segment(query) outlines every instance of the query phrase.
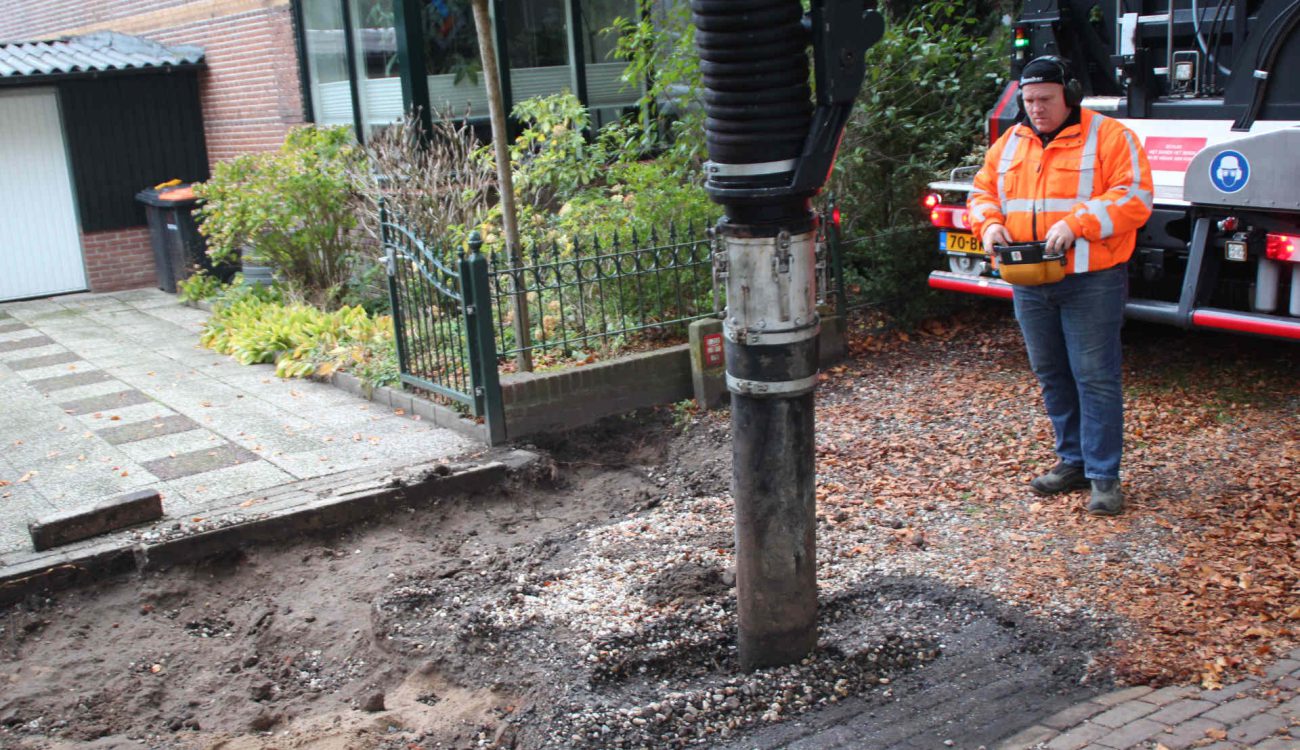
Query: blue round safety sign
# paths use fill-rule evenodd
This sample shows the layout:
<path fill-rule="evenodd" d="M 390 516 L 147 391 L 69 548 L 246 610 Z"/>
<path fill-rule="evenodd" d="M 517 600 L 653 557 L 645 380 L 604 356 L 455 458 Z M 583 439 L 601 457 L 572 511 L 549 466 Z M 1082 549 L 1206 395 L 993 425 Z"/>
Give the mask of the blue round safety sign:
<path fill-rule="evenodd" d="M 1234 193 L 1244 188 L 1250 179 L 1250 165 L 1245 156 L 1236 150 L 1223 150 L 1211 162 L 1209 168 L 1209 177 L 1215 188 L 1224 193 Z"/>

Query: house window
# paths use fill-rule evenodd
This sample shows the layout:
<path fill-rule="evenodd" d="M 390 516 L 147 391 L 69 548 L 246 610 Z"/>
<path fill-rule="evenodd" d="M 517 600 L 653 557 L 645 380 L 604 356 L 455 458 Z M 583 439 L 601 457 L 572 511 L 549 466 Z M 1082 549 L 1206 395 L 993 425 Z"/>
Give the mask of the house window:
<path fill-rule="evenodd" d="M 426 54 L 430 105 L 438 114 L 458 117 L 487 118 L 489 114 L 485 82 L 483 78 L 475 25 L 470 0 L 429 0 L 424 9 Z"/>
<path fill-rule="evenodd" d="M 620 109 L 636 105 L 642 93 L 641 86 L 624 83 L 621 78 L 628 63 L 613 56 L 618 42 L 614 34 L 605 33 L 617 17 L 636 21 L 638 14 L 638 0 L 582 0 L 577 3 L 588 105 L 594 112 L 597 124 L 616 116 Z"/>
<path fill-rule="evenodd" d="M 506 47 L 510 64 L 511 92 L 514 103 L 530 98 L 558 93 L 566 89 L 573 90 L 569 43 L 568 39 L 569 27 L 566 0 L 509 0 L 504 3 Z"/>
<path fill-rule="evenodd" d="M 343 6 L 338 0 L 301 0 L 303 35 L 306 68 L 312 106 L 312 120 L 321 125 L 354 125 L 353 102 L 350 83 Z"/>
<path fill-rule="evenodd" d="M 404 111 L 394 20 L 393 0 L 348 0 L 350 4 L 350 16 L 361 119 L 367 137 L 376 129 L 400 120 Z"/>
<path fill-rule="evenodd" d="M 627 64 L 611 56 L 617 40 L 602 32 L 617 17 L 634 18 L 638 11 L 638 0 L 497 0 L 491 4 L 498 35 L 505 42 L 499 54 L 506 66 L 512 103 L 565 90 L 584 96 L 600 120 L 616 115 L 620 108 L 635 104 L 641 93 L 619 79 Z M 305 51 L 305 73 L 311 98 L 312 120 L 323 125 L 359 124 L 366 135 L 401 118 L 409 103 L 403 102 L 393 4 L 405 0 L 299 0 Z M 420 0 L 430 102 L 437 114 L 478 119 L 488 117 L 488 106 L 470 0 Z"/>

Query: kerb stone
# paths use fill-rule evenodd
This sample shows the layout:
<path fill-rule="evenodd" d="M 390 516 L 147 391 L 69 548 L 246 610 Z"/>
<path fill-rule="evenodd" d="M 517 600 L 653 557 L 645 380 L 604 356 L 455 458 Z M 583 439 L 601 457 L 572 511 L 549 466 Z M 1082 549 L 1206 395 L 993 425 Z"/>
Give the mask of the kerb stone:
<path fill-rule="evenodd" d="M 35 550 L 40 551 L 106 533 L 137 524 L 155 520 L 163 516 L 161 496 L 157 490 L 143 490 L 112 497 L 100 502 L 89 508 L 58 513 L 30 523 L 28 527 Z"/>

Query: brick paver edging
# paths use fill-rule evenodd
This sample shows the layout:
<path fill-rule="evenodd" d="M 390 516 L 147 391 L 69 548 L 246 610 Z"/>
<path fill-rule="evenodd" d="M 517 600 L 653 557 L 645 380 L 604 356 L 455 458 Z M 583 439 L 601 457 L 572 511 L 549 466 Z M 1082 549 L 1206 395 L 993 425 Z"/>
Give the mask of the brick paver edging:
<path fill-rule="evenodd" d="M 1171 686 L 1156 690 L 1146 687 L 1131 687 L 1104 695 L 1071 707 L 1046 718 L 997 745 L 996 750 L 1179 750 L 1194 748 L 1209 750 L 1293 750 L 1300 747 L 1300 648 L 1267 669 L 1264 675 L 1215 690 L 1205 690 L 1190 686 Z"/>

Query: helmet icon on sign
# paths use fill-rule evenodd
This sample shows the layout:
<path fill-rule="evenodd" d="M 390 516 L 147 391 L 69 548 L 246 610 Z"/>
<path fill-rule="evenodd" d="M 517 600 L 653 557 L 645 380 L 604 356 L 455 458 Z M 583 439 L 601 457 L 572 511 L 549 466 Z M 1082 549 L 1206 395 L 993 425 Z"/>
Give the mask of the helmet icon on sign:
<path fill-rule="evenodd" d="M 1250 174 L 1249 162 L 1241 153 L 1231 150 L 1220 152 L 1212 161 L 1209 168 L 1211 182 L 1220 192 L 1233 193 L 1243 189 L 1249 180 Z"/>

